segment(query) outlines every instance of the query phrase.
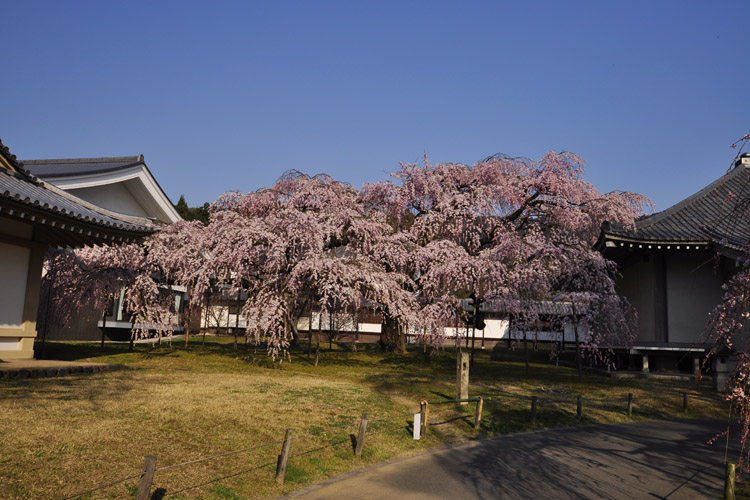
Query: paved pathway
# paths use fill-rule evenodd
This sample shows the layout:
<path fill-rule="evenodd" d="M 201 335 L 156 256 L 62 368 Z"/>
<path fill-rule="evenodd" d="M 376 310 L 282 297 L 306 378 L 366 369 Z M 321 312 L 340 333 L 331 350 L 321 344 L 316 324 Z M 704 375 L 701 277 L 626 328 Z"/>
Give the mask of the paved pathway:
<path fill-rule="evenodd" d="M 377 466 L 314 486 L 290 496 L 306 500 L 321 499 L 365 499 L 369 500 L 420 499 L 664 499 L 717 499 L 722 495 L 725 439 L 708 446 L 707 441 L 725 428 L 726 423 L 716 420 L 675 420 L 671 421 L 650 421 L 543 431 L 476 441 Z"/>

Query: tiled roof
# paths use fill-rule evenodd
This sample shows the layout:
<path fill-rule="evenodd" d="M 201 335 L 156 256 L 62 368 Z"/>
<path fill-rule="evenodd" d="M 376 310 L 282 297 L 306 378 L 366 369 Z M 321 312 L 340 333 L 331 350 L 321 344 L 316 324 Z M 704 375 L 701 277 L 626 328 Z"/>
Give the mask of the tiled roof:
<path fill-rule="evenodd" d="M 664 211 L 643 217 L 636 221 L 635 230 L 629 229 L 619 225 L 604 223 L 600 242 L 604 239 L 643 242 L 666 243 L 716 244 L 734 247 L 750 241 L 750 209 L 747 205 L 750 195 L 750 162 L 741 160 L 731 171 L 698 192 Z"/>
<path fill-rule="evenodd" d="M 135 197 L 141 199 L 137 202 L 143 205 L 144 213 L 163 223 L 170 223 L 181 219 L 173 204 L 147 166 L 143 154 L 131 156 L 94 158 L 50 159 L 22 160 L 21 164 L 33 175 L 67 190 L 74 191 L 83 187 L 96 187 L 102 184 L 117 183 L 128 183 L 128 189 L 133 190 L 133 182 L 137 186 L 138 179 L 144 186 L 135 188 L 140 194 L 134 193 Z"/>
<path fill-rule="evenodd" d="M 100 244 L 109 241 L 134 240 L 156 231 L 156 225 L 147 218 L 131 216 L 110 211 L 80 199 L 50 184 L 41 181 L 23 169 L 24 164 L 19 162 L 0 141 L 0 153 L 15 171 L 0 167 L 0 215 L 31 221 L 37 224 L 46 225 L 49 239 L 51 243 L 63 246 L 77 246 L 87 244 Z"/>
<path fill-rule="evenodd" d="M 135 156 L 97 158 L 53 159 L 23 160 L 22 163 L 33 175 L 43 178 L 48 177 L 60 177 L 87 174 L 99 173 L 128 168 L 145 162 L 142 155 Z"/>
<path fill-rule="evenodd" d="M 23 175 L 28 177 L 29 172 L 25 170 L 14 154 L 11 153 L 8 147 L 4 145 L 0 138 L 0 154 L 8 163 L 11 167 Z"/>
<path fill-rule="evenodd" d="M 37 181 L 31 181 L 4 169 L 0 169 L 0 197 L 27 205 L 37 207 L 49 212 L 98 225 L 115 228 L 122 231 L 151 232 L 155 229 L 148 219 L 121 214 L 105 210 L 82 200 L 52 185 Z"/>

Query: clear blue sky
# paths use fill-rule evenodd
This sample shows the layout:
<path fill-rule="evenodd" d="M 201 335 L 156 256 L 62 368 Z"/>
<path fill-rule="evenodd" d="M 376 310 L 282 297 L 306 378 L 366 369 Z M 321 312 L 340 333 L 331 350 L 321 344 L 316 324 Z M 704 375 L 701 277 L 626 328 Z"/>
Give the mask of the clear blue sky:
<path fill-rule="evenodd" d="M 225 190 L 251 191 L 270 184 L 286 169 L 326 173 L 355 185 L 384 179 L 403 162 L 418 161 L 426 152 L 432 161 L 472 163 L 495 152 L 538 158 L 549 149 L 575 151 L 587 160 L 587 178 L 601 190 L 631 190 L 647 194 L 661 210 L 694 192 L 725 171 L 733 154 L 728 144 L 750 131 L 750 36 L 745 25 L 750 15 L 749 1 L 436 2 L 384 1 L 151 2 L 5 0 L 2 5 L 0 103 L 0 137 L 19 158 L 95 157 L 141 154 L 173 202 L 184 192 L 190 206 L 213 200 Z"/>

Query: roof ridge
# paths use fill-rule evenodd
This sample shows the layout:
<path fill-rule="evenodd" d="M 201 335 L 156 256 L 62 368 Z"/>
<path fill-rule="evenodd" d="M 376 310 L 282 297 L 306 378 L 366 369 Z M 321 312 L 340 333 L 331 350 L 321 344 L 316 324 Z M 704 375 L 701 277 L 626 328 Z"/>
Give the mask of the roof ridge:
<path fill-rule="evenodd" d="M 70 158 L 42 159 L 22 160 L 21 163 L 28 165 L 53 164 L 87 163 L 104 163 L 119 162 L 117 161 L 135 163 L 144 162 L 144 156 L 141 154 L 131 156 L 109 157 L 83 158 Z"/>
<path fill-rule="evenodd" d="M 638 229 L 648 227 L 661 221 L 691 205 L 697 201 L 703 199 L 710 194 L 715 193 L 718 188 L 732 178 L 738 175 L 741 171 L 750 169 L 750 166 L 744 165 L 738 165 L 699 191 L 662 211 L 644 217 L 636 221 L 636 233 Z"/>

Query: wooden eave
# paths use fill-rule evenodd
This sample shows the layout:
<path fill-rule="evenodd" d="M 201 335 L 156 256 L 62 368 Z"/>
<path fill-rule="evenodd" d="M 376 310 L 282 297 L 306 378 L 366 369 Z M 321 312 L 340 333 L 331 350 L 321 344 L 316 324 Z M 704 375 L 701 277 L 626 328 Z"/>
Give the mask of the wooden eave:
<path fill-rule="evenodd" d="M 677 246 L 682 247 L 693 247 L 707 249 L 715 244 L 711 241 L 707 240 L 669 240 L 641 239 L 633 237 L 621 236 L 602 233 L 599 239 L 594 246 L 595 249 L 600 250 L 607 247 L 607 242 L 612 242 L 617 247 L 634 247 L 637 245 L 641 247 L 647 246 L 648 248 L 657 247 Z"/>
<path fill-rule="evenodd" d="M 107 227 L 84 220 L 51 213 L 40 208 L 20 203 L 14 203 L 9 200 L 0 200 L 0 217 L 13 219 L 23 223 L 32 224 L 36 230 L 35 240 L 55 246 L 73 248 L 85 246 L 138 242 L 151 233 L 121 230 L 113 227 Z"/>

